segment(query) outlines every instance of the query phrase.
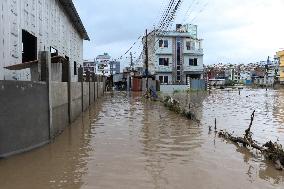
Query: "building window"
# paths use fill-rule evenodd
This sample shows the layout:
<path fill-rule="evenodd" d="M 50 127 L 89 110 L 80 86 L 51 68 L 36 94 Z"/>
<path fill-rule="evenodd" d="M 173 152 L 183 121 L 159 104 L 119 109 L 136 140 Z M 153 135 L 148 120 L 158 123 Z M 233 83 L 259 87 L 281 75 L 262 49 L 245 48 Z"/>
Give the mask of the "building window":
<path fill-rule="evenodd" d="M 167 48 L 168 48 L 168 40 L 164 40 L 164 47 Z"/>
<path fill-rule="evenodd" d="M 181 66 L 177 66 L 177 71 L 180 71 L 181 70 Z"/>
<path fill-rule="evenodd" d="M 191 50 L 191 44 L 189 40 L 188 42 L 187 40 L 186 45 L 187 50 Z"/>
<path fill-rule="evenodd" d="M 187 50 L 195 50 L 196 47 L 195 42 L 196 41 L 188 41 L 187 40 L 186 45 Z"/>
<path fill-rule="evenodd" d="M 169 82 L 168 76 L 159 76 L 159 80 L 161 84 L 168 84 Z"/>
<path fill-rule="evenodd" d="M 164 76 L 164 83 L 168 84 L 168 76 Z"/>
<path fill-rule="evenodd" d="M 163 40 L 159 40 L 159 47 L 163 47 Z"/>
<path fill-rule="evenodd" d="M 159 65 L 162 66 L 169 66 L 169 58 L 159 58 Z"/>
<path fill-rule="evenodd" d="M 192 59 L 191 57 L 189 60 L 189 66 L 197 66 L 198 64 L 198 59 L 196 58 Z"/>
<path fill-rule="evenodd" d="M 182 65 L 181 62 L 181 38 L 177 38 L 177 48 L 176 52 L 177 56 L 176 55 L 177 60 L 176 58 L 177 64 L 178 65 Z"/>
<path fill-rule="evenodd" d="M 22 62 L 26 62 L 33 61 L 37 59 L 37 38 L 35 36 L 24 30 L 22 30 Z M 18 55 L 14 55 L 12 56 L 16 56 Z"/>
<path fill-rule="evenodd" d="M 74 61 L 74 75 L 77 75 L 77 63 L 78 62 Z"/>
<path fill-rule="evenodd" d="M 190 43 L 190 48 L 191 50 L 195 50 L 195 42 L 193 41 L 191 42 Z"/>
<path fill-rule="evenodd" d="M 163 39 L 159 40 L 159 47 L 162 48 L 168 48 L 168 40 L 161 40 Z"/>
<path fill-rule="evenodd" d="M 181 80 L 181 76 L 177 76 L 177 81 L 179 82 Z"/>

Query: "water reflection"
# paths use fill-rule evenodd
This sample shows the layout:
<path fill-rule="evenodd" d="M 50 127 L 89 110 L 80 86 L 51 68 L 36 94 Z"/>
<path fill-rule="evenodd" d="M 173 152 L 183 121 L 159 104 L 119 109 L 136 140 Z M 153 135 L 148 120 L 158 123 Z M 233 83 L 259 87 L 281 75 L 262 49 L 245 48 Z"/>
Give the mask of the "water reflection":
<path fill-rule="evenodd" d="M 142 135 L 140 140 L 143 146 L 142 154 L 146 157 L 146 161 L 145 168 L 149 173 L 152 177 L 152 181 L 155 187 L 153 188 L 160 188 L 169 184 L 166 168 L 168 164 L 187 164 L 191 159 L 193 154 L 199 154 L 194 149 L 201 147 L 203 142 L 198 138 L 202 135 L 200 128 L 198 128 L 196 124 L 185 119 L 178 117 L 173 113 L 168 111 L 163 107 L 158 104 L 148 103 L 143 103 L 144 108 L 143 125 L 141 131 Z"/>

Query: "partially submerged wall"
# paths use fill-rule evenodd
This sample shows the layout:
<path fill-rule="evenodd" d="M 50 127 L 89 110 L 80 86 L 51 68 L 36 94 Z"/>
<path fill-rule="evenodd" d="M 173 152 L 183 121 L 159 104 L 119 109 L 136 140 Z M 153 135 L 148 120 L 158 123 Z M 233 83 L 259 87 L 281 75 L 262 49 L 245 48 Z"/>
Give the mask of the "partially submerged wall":
<path fill-rule="evenodd" d="M 0 81 L 0 158 L 31 150 L 47 143 L 58 135 L 68 126 L 70 122 L 74 122 L 82 113 L 88 109 L 95 99 L 95 94 L 98 97 L 102 96 L 104 92 L 104 83 L 102 82 L 97 83 L 91 82 L 52 82 L 48 83 L 44 82 L 18 81 Z"/>
<path fill-rule="evenodd" d="M 104 86 L 103 82 L 98 82 L 98 97 L 99 97 L 103 96 L 104 90 Z"/>
<path fill-rule="evenodd" d="M 49 121 L 48 88 L 46 83 L 40 83 L 17 81 L 0 81 L 0 102 L 1 106 L 0 111 L 0 157 L 5 157 L 30 150 L 43 145 L 49 142 Z"/>
<path fill-rule="evenodd" d="M 71 122 L 75 121 L 77 117 L 78 118 L 81 115 L 82 111 L 82 83 L 78 82 L 74 82 L 70 83 L 70 96 L 71 100 L 70 105 L 70 118 Z"/>
<path fill-rule="evenodd" d="M 54 137 L 60 134 L 69 124 L 68 105 L 68 83 L 66 82 L 52 82 L 50 86 L 51 88 L 51 94 L 52 114 L 52 125 L 51 136 Z"/>
<path fill-rule="evenodd" d="M 83 112 L 87 110 L 90 104 L 89 99 L 90 101 L 90 95 L 89 97 L 90 93 L 89 88 L 89 83 L 85 82 L 83 83 L 82 84 L 83 89 L 82 87 L 83 97 L 82 101 L 83 105 Z"/>
<path fill-rule="evenodd" d="M 98 82 L 95 82 L 95 102 L 98 98 Z"/>
<path fill-rule="evenodd" d="M 95 83 L 94 82 L 90 82 L 90 88 L 89 92 L 90 91 L 89 96 L 90 100 L 89 98 L 90 105 L 94 103 L 95 99 Z"/>

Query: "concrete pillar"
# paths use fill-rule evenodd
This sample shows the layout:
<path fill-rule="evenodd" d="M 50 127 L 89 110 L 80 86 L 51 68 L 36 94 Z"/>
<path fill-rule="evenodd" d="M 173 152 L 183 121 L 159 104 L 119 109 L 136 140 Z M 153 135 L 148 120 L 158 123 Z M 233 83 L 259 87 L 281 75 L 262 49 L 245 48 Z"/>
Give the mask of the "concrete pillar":
<path fill-rule="evenodd" d="M 52 123 L 52 97 L 51 76 L 51 55 L 49 51 L 40 51 L 38 54 L 39 63 L 41 72 L 40 77 L 41 77 L 41 81 L 46 81 L 47 86 L 48 90 L 48 97 L 49 119 L 49 138 L 52 139 L 53 139 L 54 133 L 54 129 Z"/>
<path fill-rule="evenodd" d="M 78 80 L 79 82 L 83 82 L 84 78 L 83 80 L 83 67 L 79 67 L 78 70 Z"/>
<path fill-rule="evenodd" d="M 70 125 L 72 123 L 71 112 L 71 102 L 72 104 L 71 94 L 72 90 L 71 92 L 71 84 L 72 80 L 71 75 L 72 75 L 70 62 L 68 59 L 68 113 L 69 121 Z"/>
<path fill-rule="evenodd" d="M 86 74 L 86 81 L 89 82 L 90 82 L 91 76 L 90 75 L 90 71 L 87 71 Z"/>

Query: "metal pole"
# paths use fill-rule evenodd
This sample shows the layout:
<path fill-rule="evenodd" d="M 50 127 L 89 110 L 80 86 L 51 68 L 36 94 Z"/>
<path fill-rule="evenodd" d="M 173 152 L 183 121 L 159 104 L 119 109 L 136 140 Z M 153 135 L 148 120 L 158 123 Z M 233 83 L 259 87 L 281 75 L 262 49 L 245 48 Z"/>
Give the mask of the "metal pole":
<path fill-rule="evenodd" d="M 132 52 L 130 52 L 130 65 L 131 71 L 134 69 L 133 58 Z"/>
<path fill-rule="evenodd" d="M 269 55 L 268 57 L 266 67 L 266 92 L 268 89 L 268 70 L 270 59 Z"/>
<path fill-rule="evenodd" d="M 145 61 L 146 67 L 146 91 L 148 92 L 149 87 L 148 72 L 148 32 L 146 28 L 146 36 L 145 41 L 146 39 L 145 44 L 145 55 L 146 57 Z"/>

